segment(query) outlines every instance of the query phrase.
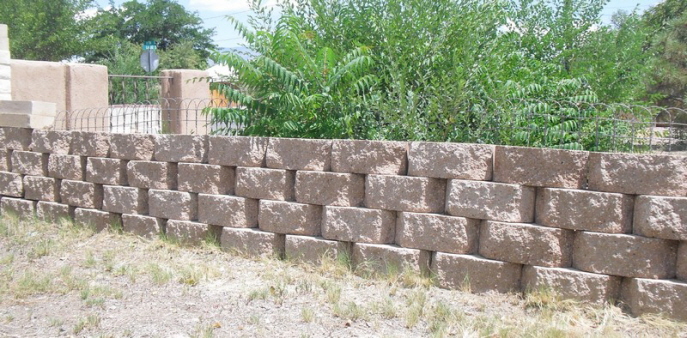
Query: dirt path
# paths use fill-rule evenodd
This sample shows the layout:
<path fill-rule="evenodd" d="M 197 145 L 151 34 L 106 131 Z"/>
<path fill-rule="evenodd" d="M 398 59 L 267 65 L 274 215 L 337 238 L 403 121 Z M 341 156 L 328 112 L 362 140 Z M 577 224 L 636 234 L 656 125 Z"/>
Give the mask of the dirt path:
<path fill-rule="evenodd" d="M 93 232 L 70 225 L 0 220 L 0 337 L 94 336 L 99 337 L 386 337 L 455 336 L 469 337 L 490 336 L 516 337 L 523 336 L 687 336 L 687 325 L 654 317 L 630 318 L 614 306 L 590 307 L 559 300 L 545 292 L 527 296 L 494 294 L 474 295 L 466 292 L 443 290 L 428 285 L 429 280 L 414 275 L 384 276 L 376 279 L 362 278 L 351 273 L 344 264 L 328 261 L 317 267 L 270 259 L 251 259 L 223 252 L 210 245 L 199 248 L 183 248 L 158 240 L 150 241 L 127 235 Z"/>

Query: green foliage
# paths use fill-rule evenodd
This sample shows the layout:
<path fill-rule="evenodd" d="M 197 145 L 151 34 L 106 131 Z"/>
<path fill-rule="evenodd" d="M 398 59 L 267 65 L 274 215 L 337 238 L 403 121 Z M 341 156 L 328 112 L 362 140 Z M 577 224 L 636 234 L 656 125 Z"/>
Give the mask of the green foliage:
<path fill-rule="evenodd" d="M 49 61 L 59 61 L 67 59 L 84 52 L 83 40 L 88 37 L 83 34 L 84 20 L 79 19 L 80 14 L 92 4 L 92 0 L 3 0 L 0 6 L 0 23 L 8 24 L 11 54 L 14 59 Z"/>
<path fill-rule="evenodd" d="M 661 99 L 659 102 L 667 106 L 671 106 L 684 107 L 684 101 L 687 95 L 687 64 L 684 63 L 687 58 L 687 11 L 683 11 L 681 14 L 676 16 L 665 23 L 665 25 L 654 38 L 652 48 L 656 56 L 652 61 L 652 77 L 653 81 L 649 89 L 651 93 L 657 94 Z"/>

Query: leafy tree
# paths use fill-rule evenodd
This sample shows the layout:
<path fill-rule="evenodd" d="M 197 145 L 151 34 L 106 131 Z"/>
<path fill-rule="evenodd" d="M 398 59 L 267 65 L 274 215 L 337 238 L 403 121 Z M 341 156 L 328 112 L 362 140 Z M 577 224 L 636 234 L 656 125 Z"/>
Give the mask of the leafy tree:
<path fill-rule="evenodd" d="M 50 61 L 61 61 L 84 52 L 83 40 L 87 38 L 82 34 L 86 20 L 80 19 L 84 10 L 92 5 L 92 0 L 3 0 L 0 9 L 0 23 L 8 24 L 9 32 L 11 53 L 14 59 L 20 59 Z"/>

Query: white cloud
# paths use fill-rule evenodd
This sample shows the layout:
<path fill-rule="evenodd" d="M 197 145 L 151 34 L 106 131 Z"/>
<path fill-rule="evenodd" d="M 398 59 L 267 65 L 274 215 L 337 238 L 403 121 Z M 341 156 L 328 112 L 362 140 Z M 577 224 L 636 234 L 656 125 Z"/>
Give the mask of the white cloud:
<path fill-rule="evenodd" d="M 195 10 L 202 11 L 225 12 L 231 12 L 244 11 L 249 9 L 249 6 L 247 0 L 189 0 L 189 5 L 190 9 Z"/>

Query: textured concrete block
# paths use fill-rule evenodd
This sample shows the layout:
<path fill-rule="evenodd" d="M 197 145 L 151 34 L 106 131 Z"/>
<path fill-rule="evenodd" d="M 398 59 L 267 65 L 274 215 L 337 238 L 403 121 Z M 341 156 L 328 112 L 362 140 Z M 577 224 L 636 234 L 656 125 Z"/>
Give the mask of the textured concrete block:
<path fill-rule="evenodd" d="M 683 281 L 687 282 L 687 241 L 682 241 L 679 245 L 677 257 L 677 263 L 676 272 L 677 278 Z"/>
<path fill-rule="evenodd" d="M 465 254 L 476 252 L 479 230 L 479 220 L 439 215 L 401 212 L 398 216 L 396 229 L 395 242 L 402 247 L 459 254 Z"/>
<path fill-rule="evenodd" d="M 535 188 L 511 184 L 455 180 L 448 180 L 446 212 L 451 215 L 479 219 L 509 222 L 532 222 L 534 214 L 535 194 Z"/>
<path fill-rule="evenodd" d="M 162 232 L 165 225 L 165 220 L 158 218 L 138 215 L 124 214 L 122 216 L 122 225 L 123 231 L 135 234 L 135 235 L 146 238 L 151 239 L 157 238 Z"/>
<path fill-rule="evenodd" d="M 173 220 L 168 220 L 166 224 L 166 234 L 167 238 L 177 241 L 182 244 L 189 245 L 200 245 L 202 242 L 210 240 L 219 240 L 221 234 L 220 229 L 221 228 L 206 224 L 187 221 Z"/>
<path fill-rule="evenodd" d="M 155 151 L 154 158 L 156 161 L 169 162 L 185 162 L 198 163 L 207 162 L 208 141 L 208 137 L 204 135 L 155 135 Z"/>
<path fill-rule="evenodd" d="M 296 139 L 280 138 L 270 138 L 266 154 L 266 166 L 270 168 L 294 170 L 323 171 L 328 171 L 331 167 L 331 156 L 332 140 L 326 140 Z"/>
<path fill-rule="evenodd" d="M 137 161 L 129 161 L 127 165 L 127 170 L 128 184 L 135 187 L 151 189 L 175 189 L 177 184 L 177 165 L 173 163 L 165 162 Z"/>
<path fill-rule="evenodd" d="M 307 263 L 317 265 L 321 264 L 323 258 L 328 258 L 332 260 L 336 260 L 343 255 L 348 255 L 348 243 L 328 240 L 322 238 L 306 236 L 299 236 L 287 235 L 285 243 L 285 254 L 288 259 Z"/>
<path fill-rule="evenodd" d="M 268 232 L 260 231 L 255 229 L 239 228 L 230 228 L 226 227 L 221 229 L 221 246 L 224 250 L 236 252 L 252 256 L 281 256 L 284 251 L 285 242 L 284 235 Z"/>
<path fill-rule="evenodd" d="M 324 207 L 322 222 L 322 236 L 327 239 L 340 241 L 383 244 L 388 243 L 393 243 L 395 231 L 395 223 L 396 217 L 395 212 L 384 210 L 367 209 L 363 208 L 337 207 L 329 207 Z"/>
<path fill-rule="evenodd" d="M 432 212 L 439 213 L 444 211 L 446 184 L 446 180 L 420 177 L 394 176 L 378 175 L 368 175 L 366 180 L 365 193 L 365 205 L 370 208 L 412 212 Z"/>
<path fill-rule="evenodd" d="M 24 192 L 23 181 L 23 176 L 20 174 L 5 172 L 0 172 L 0 195 L 15 197 L 23 197 Z"/>
<path fill-rule="evenodd" d="M 53 223 L 58 222 L 61 220 L 67 220 L 71 221 L 73 218 L 72 208 L 66 204 L 62 204 L 53 202 L 39 201 L 36 206 L 36 214 L 37 218 L 44 221 Z"/>
<path fill-rule="evenodd" d="M 149 214 L 151 216 L 168 219 L 191 221 L 197 219 L 197 194 L 182 192 L 150 189 L 148 198 Z"/>
<path fill-rule="evenodd" d="M 432 262 L 431 271 L 436 275 L 439 287 L 450 289 L 459 289 L 479 293 L 483 293 L 494 291 L 503 293 L 515 291 L 520 289 L 520 281 L 522 266 L 517 264 L 486 259 L 478 256 L 449 254 L 438 252 L 434 254 Z"/>
<path fill-rule="evenodd" d="M 298 171 L 296 175 L 295 184 L 295 193 L 296 201 L 300 203 L 340 206 L 358 206 L 362 204 L 365 196 L 365 179 L 363 175 L 353 174 L 310 171 Z"/>
<path fill-rule="evenodd" d="M 103 211 L 126 214 L 146 214 L 148 210 L 147 198 L 148 196 L 148 190 L 131 187 L 108 186 L 103 186 Z"/>
<path fill-rule="evenodd" d="M 13 172 L 27 175 L 38 176 L 47 176 L 48 172 L 48 154 L 15 150 L 12 152 L 11 159 L 11 163 Z"/>
<path fill-rule="evenodd" d="M 187 163 L 179 163 L 177 168 L 178 172 L 178 190 L 190 192 L 210 194 L 233 194 L 235 182 L 235 169 L 233 168 L 216 165 L 195 164 Z"/>
<path fill-rule="evenodd" d="M 268 142 L 268 138 L 260 137 L 237 137 L 209 136 L 209 145 L 208 160 L 210 164 L 229 166 L 262 167 L 265 163 L 265 159 Z"/>
<path fill-rule="evenodd" d="M 585 175 L 589 152 L 536 148 L 518 147 L 496 146 L 494 156 L 494 181 L 532 186 L 563 188 L 583 188 L 586 180 Z"/>
<path fill-rule="evenodd" d="M 7 150 L 0 145 L 0 171 L 9 172 L 11 172 L 11 150 Z"/>
<path fill-rule="evenodd" d="M 551 267 L 567 267 L 571 265 L 573 239 L 574 241 L 573 231 L 526 224 L 506 223 L 486 221 L 481 224 L 479 239 L 479 254 L 487 258 L 521 264 Z"/>
<path fill-rule="evenodd" d="M 450 179 L 483 180 L 491 180 L 493 168 L 493 156 L 494 146 L 490 145 L 451 143 L 417 142 L 411 142 L 408 154 L 408 175 Z"/>
<path fill-rule="evenodd" d="M 154 135 L 138 134 L 110 134 L 110 157 L 113 158 L 133 160 L 152 160 L 154 153 Z"/>
<path fill-rule="evenodd" d="M 62 180 L 60 191 L 61 197 L 61 202 L 73 206 L 84 208 L 99 209 L 102 207 L 103 195 L 103 189 L 101 185 L 86 182 L 66 180 Z"/>
<path fill-rule="evenodd" d="M 32 129 L 21 128 L 7 127 L 2 127 L 0 134 L 5 136 L 0 138 L 4 140 L 4 147 L 7 149 L 23 151 L 29 150 L 32 138 Z"/>
<path fill-rule="evenodd" d="M 634 278 L 632 279 L 625 279 L 622 286 L 621 297 L 622 302 L 627 305 L 631 313 L 637 316 L 650 313 L 663 315 L 676 320 L 687 321 L 687 283 L 665 280 L 658 280 Z"/>
<path fill-rule="evenodd" d="M 257 227 L 258 221 L 258 202 L 257 200 L 231 196 L 226 196 L 198 194 L 198 216 L 199 222 L 222 226 L 242 228 L 248 228 Z"/>
<path fill-rule="evenodd" d="M 321 232 L 322 206 L 295 203 L 261 200 L 259 206 L 258 223 L 261 230 L 277 233 L 284 234 L 319 236 Z"/>
<path fill-rule="evenodd" d="M 647 196 L 640 196 L 636 198 L 634 218 L 634 233 L 646 237 L 652 237 L 677 240 L 687 240 L 687 198 Z"/>
<path fill-rule="evenodd" d="M 68 155 L 50 154 L 48 162 L 48 172 L 49 176 L 60 179 L 77 180 L 84 180 L 86 175 L 86 157 L 82 157 L 77 155 Z"/>
<path fill-rule="evenodd" d="M 543 289 L 550 289 L 565 299 L 573 299 L 585 302 L 600 304 L 618 299 L 620 291 L 621 277 L 596 274 L 581 271 L 567 268 L 554 268 L 531 266 L 524 266 L 522 273 L 522 287 L 524 291 L 535 291 Z"/>
<path fill-rule="evenodd" d="M 575 230 L 585 230 L 597 232 L 616 233 L 631 233 L 634 201 L 632 197 L 627 195 L 611 193 L 603 193 L 577 190 L 544 188 L 539 190 L 539 194 L 536 200 L 536 224 Z"/>
<path fill-rule="evenodd" d="M 86 171 L 86 181 L 94 183 L 112 185 L 128 185 L 127 169 L 127 165 L 129 161 L 125 160 L 93 157 L 89 157 L 87 160 Z"/>
<path fill-rule="evenodd" d="M 380 244 L 372 244 L 354 243 L 352 247 L 351 258 L 356 271 L 366 273 L 370 272 L 383 274 L 388 273 L 394 274 L 409 271 L 417 273 L 429 273 L 430 253 L 426 251 L 404 248 L 396 246 Z"/>
<path fill-rule="evenodd" d="M 110 133 L 104 133 L 88 132 L 80 131 L 72 132 L 71 149 L 71 154 L 76 155 L 92 157 L 106 157 L 109 155 L 110 147 Z"/>
<path fill-rule="evenodd" d="M 25 200 L 16 198 L 3 197 L 0 201 L 0 210 L 2 215 L 12 215 L 18 217 L 22 219 L 29 219 L 35 216 L 36 201 Z"/>
<path fill-rule="evenodd" d="M 671 278 L 675 277 L 677 242 L 667 240 L 647 238 L 629 235 L 580 232 L 575 235 L 573 254 L 573 267 L 580 270 L 597 273 L 628 277 L 649 278 Z"/>
<path fill-rule="evenodd" d="M 25 193 L 24 198 L 31 200 L 56 202 L 60 202 L 60 181 L 53 178 L 34 176 L 25 176 L 23 181 Z"/>
<path fill-rule="evenodd" d="M 666 155 L 644 155 L 609 153 L 591 153 L 589 160 L 589 189 L 594 190 L 629 194 L 675 196 L 683 197 L 687 195 L 687 157 Z"/>
<path fill-rule="evenodd" d="M 370 141 L 364 140 L 334 140 L 332 146 L 332 171 L 337 172 L 367 174 L 392 175 L 405 175 L 407 171 L 407 157 L 408 143 L 404 142 Z"/>
<path fill-rule="evenodd" d="M 239 196 L 256 199 L 279 200 L 293 200 L 295 175 L 294 172 L 285 170 L 238 167 L 236 170 L 236 185 L 235 194 Z"/>
<path fill-rule="evenodd" d="M 31 151 L 43 153 L 60 154 L 69 154 L 72 137 L 72 133 L 67 131 L 55 131 L 33 130 L 32 135 L 32 142 L 30 146 Z"/>
<path fill-rule="evenodd" d="M 121 216 L 117 214 L 92 209 L 76 208 L 74 212 L 74 222 L 79 225 L 92 228 L 97 231 L 101 231 L 108 229 L 119 228 L 121 225 Z"/>

